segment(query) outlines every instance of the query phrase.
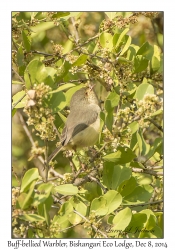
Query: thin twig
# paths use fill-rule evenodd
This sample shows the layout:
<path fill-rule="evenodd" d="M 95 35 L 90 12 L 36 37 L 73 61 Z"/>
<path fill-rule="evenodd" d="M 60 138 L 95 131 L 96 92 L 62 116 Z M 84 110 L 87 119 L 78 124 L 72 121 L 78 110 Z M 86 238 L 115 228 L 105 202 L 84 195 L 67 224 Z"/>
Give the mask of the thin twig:
<path fill-rule="evenodd" d="M 12 70 L 18 77 L 21 81 L 25 84 L 25 83 L 22 77 L 18 74 L 14 68 L 12 68 Z"/>
<path fill-rule="evenodd" d="M 35 158 L 34 160 L 36 163 L 38 159 L 39 160 L 37 166 L 38 164 L 38 170 L 40 174 L 45 182 L 47 181 L 48 173 L 47 168 L 46 170 L 45 162 L 42 156 L 38 155 L 36 160 Z M 23 117 L 20 112 L 18 112 L 19 118 L 23 127 L 24 130 L 30 141 L 32 146 L 35 147 L 35 143 L 29 131 L 23 118 Z"/>
<path fill-rule="evenodd" d="M 17 105 L 20 101 L 21 103 L 21 101 L 26 95 L 26 93 L 15 103 L 14 104 L 12 107 L 13 110 Z"/>
<path fill-rule="evenodd" d="M 162 126 L 158 125 L 154 120 L 150 118 L 146 118 L 146 120 L 150 121 L 152 123 L 162 132 L 163 132 L 163 130 Z"/>
<path fill-rule="evenodd" d="M 71 226 L 58 231 L 59 232 L 63 232 L 68 230 L 69 229 L 76 227 L 77 225 L 81 225 L 83 223 L 81 222 L 78 223 Z"/>
<path fill-rule="evenodd" d="M 132 168 L 132 171 L 136 173 L 144 173 L 156 176 L 163 176 L 163 172 L 154 172 L 156 171 L 146 169 Z"/>
<path fill-rule="evenodd" d="M 60 174 L 52 168 L 50 168 L 49 173 L 53 174 L 55 176 L 53 177 L 58 177 L 62 179 L 64 179 L 64 176 Z"/>
<path fill-rule="evenodd" d="M 91 225 L 93 229 L 97 232 L 98 232 L 106 238 L 108 238 L 106 234 L 100 230 L 93 224 L 92 223 L 93 222 L 91 222 L 85 217 L 77 211 L 75 210 L 72 211 L 75 213 L 85 220 L 86 222 L 91 223 Z"/>
<path fill-rule="evenodd" d="M 127 205 L 129 207 L 135 207 L 140 206 L 151 205 L 156 204 L 163 203 L 163 200 L 156 200 L 158 201 L 153 201 L 144 203 L 134 204 L 133 205 L 123 204 L 123 206 Z"/>
<path fill-rule="evenodd" d="M 54 54 L 50 54 L 48 53 L 42 52 L 35 50 L 34 51 L 30 51 L 30 53 L 39 54 L 46 56 L 56 56 Z"/>
<path fill-rule="evenodd" d="M 163 169 L 163 166 L 149 166 L 146 168 L 155 170 L 158 169 Z"/>
<path fill-rule="evenodd" d="M 95 177 L 88 175 L 89 179 L 95 182 L 103 189 L 104 193 L 108 192 L 107 191 L 107 190 Z"/>
<path fill-rule="evenodd" d="M 76 210 L 74 209 L 73 208 L 73 212 L 78 215 L 83 219 L 90 224 L 91 224 L 92 228 L 97 232 L 98 232 L 106 238 L 108 238 L 106 234 L 100 230 L 91 222 L 84 216 Z M 59 196 L 58 198 L 56 194 L 54 194 L 54 196 L 57 200 L 57 202 L 61 204 L 62 206 L 63 204 L 63 202 L 61 202 Z"/>

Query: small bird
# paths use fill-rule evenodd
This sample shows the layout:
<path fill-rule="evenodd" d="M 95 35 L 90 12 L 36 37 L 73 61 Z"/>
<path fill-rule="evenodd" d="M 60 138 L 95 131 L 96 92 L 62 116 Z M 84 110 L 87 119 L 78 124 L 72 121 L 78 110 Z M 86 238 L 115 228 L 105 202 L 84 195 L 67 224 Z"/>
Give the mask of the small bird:
<path fill-rule="evenodd" d="M 61 143 L 60 147 L 56 148 L 54 152 L 48 157 L 48 163 L 58 154 L 61 149 L 71 149 L 76 150 L 77 148 L 81 148 L 91 146 L 95 144 L 98 139 L 98 137 L 100 130 L 100 113 L 101 109 L 100 109 L 98 100 L 93 90 L 93 87 L 84 87 L 74 93 L 71 99 L 70 104 L 70 113 L 67 118 L 64 129 L 63 129 L 61 137 Z"/>

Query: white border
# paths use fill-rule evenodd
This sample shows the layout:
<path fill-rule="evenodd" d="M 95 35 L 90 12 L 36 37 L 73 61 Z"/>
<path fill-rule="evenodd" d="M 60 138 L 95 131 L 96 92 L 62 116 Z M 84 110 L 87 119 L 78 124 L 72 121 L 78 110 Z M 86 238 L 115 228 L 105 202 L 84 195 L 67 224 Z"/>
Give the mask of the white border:
<path fill-rule="evenodd" d="M 1 169 L 0 188 L 0 198 L 1 202 L 0 206 L 1 224 L 0 229 L 1 245 L 2 249 L 7 249 L 7 241 L 11 239 L 11 159 L 10 155 L 11 149 L 11 94 L 11 11 L 51 11 L 55 10 L 64 11 L 143 11 L 164 11 L 165 25 L 164 39 L 165 43 L 164 49 L 165 55 L 165 61 L 164 65 L 165 73 L 165 113 L 164 117 L 165 121 L 164 147 L 165 159 L 165 213 L 164 217 L 165 227 L 163 240 L 159 240 L 155 239 L 155 242 L 167 242 L 169 249 L 173 249 L 174 243 L 174 226 L 175 220 L 174 183 L 175 175 L 174 171 L 175 167 L 174 161 L 175 143 L 175 135 L 174 131 L 175 127 L 175 106 L 174 102 L 175 98 L 175 82 L 174 78 L 175 66 L 174 54 L 175 49 L 174 36 L 174 17 L 175 13 L 174 8 L 173 1 L 166 2 L 153 0 L 141 1 L 108 1 L 94 1 L 90 0 L 86 1 L 73 1 L 69 0 L 61 1 L 55 1 L 51 0 L 47 1 L 40 1 L 8 0 L 6 1 L 1 1 L 0 6 L 1 11 L 0 20 L 1 27 L 0 48 L 0 74 L 1 78 L 0 87 L 0 140 Z"/>

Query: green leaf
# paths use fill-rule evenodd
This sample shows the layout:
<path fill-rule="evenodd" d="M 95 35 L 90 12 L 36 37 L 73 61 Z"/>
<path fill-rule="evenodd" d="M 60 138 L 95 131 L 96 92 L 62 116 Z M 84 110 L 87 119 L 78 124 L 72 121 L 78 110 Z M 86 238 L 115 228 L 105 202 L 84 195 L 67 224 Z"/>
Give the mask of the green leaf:
<path fill-rule="evenodd" d="M 118 188 L 118 192 L 123 196 L 121 197 L 124 197 L 128 195 L 133 192 L 134 189 L 136 188 L 137 184 L 136 180 L 132 175 L 129 180 L 126 180 L 122 182 Z"/>
<path fill-rule="evenodd" d="M 120 96 L 114 91 L 112 91 L 108 96 L 105 102 L 105 108 L 107 112 L 111 112 L 109 111 L 113 110 L 113 108 L 117 106 L 119 102 L 120 98 Z"/>
<path fill-rule="evenodd" d="M 52 94 L 50 93 L 55 93 L 60 92 L 65 90 L 76 86 L 76 85 L 71 83 L 67 83 L 67 84 L 62 85 L 57 88 L 57 89 L 50 92 L 48 93 Z"/>
<path fill-rule="evenodd" d="M 110 20 L 114 19 L 116 15 L 116 12 L 105 12 L 105 13 L 108 17 Z"/>
<path fill-rule="evenodd" d="M 111 230 L 123 230 L 128 226 L 130 222 L 132 217 L 132 213 L 130 208 L 126 208 L 118 212 L 116 216 L 114 217 L 113 222 L 114 225 Z"/>
<path fill-rule="evenodd" d="M 122 197 L 121 196 L 117 191 L 111 190 L 104 195 L 94 199 L 91 204 L 90 213 L 96 212 L 94 213 L 97 215 L 102 216 L 108 214 L 109 214 L 119 207 L 122 201 Z"/>
<path fill-rule="evenodd" d="M 122 197 L 118 192 L 114 190 L 111 190 L 109 191 L 103 196 L 106 201 L 107 201 L 106 205 L 108 209 L 107 215 L 108 214 L 109 214 L 115 210 L 121 205 L 122 201 Z"/>
<path fill-rule="evenodd" d="M 50 217 L 49 212 L 53 203 L 53 199 L 52 196 L 49 196 L 45 201 L 45 202 L 38 205 L 38 214 L 44 217 L 46 221 L 47 225 L 50 225 Z"/>
<path fill-rule="evenodd" d="M 94 182 L 88 182 L 84 184 L 84 188 L 86 192 L 85 193 L 84 195 L 85 199 L 89 200 L 87 201 L 92 201 L 93 199 L 102 195 L 102 191 L 98 184 Z"/>
<path fill-rule="evenodd" d="M 45 183 L 41 184 L 38 188 L 39 194 L 38 192 L 36 193 L 35 193 L 33 201 L 33 205 L 32 203 L 33 206 L 37 206 L 42 203 L 46 201 L 46 200 L 49 196 L 52 190 L 53 186 L 51 183 Z"/>
<path fill-rule="evenodd" d="M 104 32 L 100 35 L 100 43 L 102 47 L 108 49 L 110 51 L 112 50 L 113 46 L 113 37 L 110 33 Z"/>
<path fill-rule="evenodd" d="M 158 148 L 163 146 L 163 140 L 160 136 L 160 138 L 156 138 L 152 146 L 146 156 L 146 158 L 147 160 L 151 158 L 154 154 Z"/>
<path fill-rule="evenodd" d="M 20 208 L 24 210 L 29 207 L 32 203 L 33 199 L 34 189 L 36 182 L 36 180 L 35 180 L 31 183 L 29 191 L 26 195 L 26 193 L 23 194 L 23 193 L 18 197 L 18 201 Z"/>
<path fill-rule="evenodd" d="M 136 213 L 132 215 L 132 218 L 130 224 L 128 226 L 125 231 L 131 233 L 133 233 L 137 235 L 140 233 L 138 233 L 138 229 L 143 229 L 144 227 L 144 223 L 146 222 L 147 218 L 146 214 Z M 137 231 L 137 234 L 136 233 Z"/>
<path fill-rule="evenodd" d="M 150 66 L 151 70 L 151 73 L 154 73 L 158 71 L 160 67 L 160 62 L 157 57 L 153 56 L 151 62 Z"/>
<path fill-rule="evenodd" d="M 31 38 L 33 38 L 39 36 L 39 34 L 43 33 L 42 32 L 52 28 L 55 27 L 54 21 L 50 22 L 41 22 L 35 26 L 32 26 L 32 29 L 33 33 L 31 34 Z"/>
<path fill-rule="evenodd" d="M 135 98 L 139 100 L 138 101 L 142 100 L 146 94 L 154 94 L 154 90 L 153 86 L 147 83 L 143 83 L 139 85 L 136 91 L 136 93 Z"/>
<path fill-rule="evenodd" d="M 44 80 L 44 82 L 45 84 L 51 86 L 52 88 L 57 80 L 57 70 L 51 67 L 45 67 L 45 69 L 47 76 Z"/>
<path fill-rule="evenodd" d="M 163 114 L 163 110 L 161 109 L 158 110 L 153 113 L 151 113 L 151 117 L 156 116 L 162 114 Z"/>
<path fill-rule="evenodd" d="M 29 33 L 25 30 L 23 30 L 22 33 L 23 43 L 24 47 L 28 53 L 29 51 L 30 53 L 31 47 L 31 39 L 30 35 L 26 35 Z"/>
<path fill-rule="evenodd" d="M 58 73 L 57 79 L 58 81 L 63 79 L 64 81 L 64 77 L 66 77 L 69 72 L 70 68 L 71 70 L 72 65 L 72 63 L 71 65 L 68 61 L 64 61 L 60 67 L 61 68 Z"/>
<path fill-rule="evenodd" d="M 18 109 L 14 108 L 12 110 L 12 118 L 14 116 L 17 110 Z"/>
<path fill-rule="evenodd" d="M 134 64 L 133 73 L 138 73 L 144 71 L 148 66 L 148 61 L 149 63 L 148 59 L 147 59 L 144 57 L 140 55 L 137 55 L 134 60 Z"/>
<path fill-rule="evenodd" d="M 113 38 L 113 46 L 117 48 L 119 46 L 122 41 L 124 37 L 127 33 L 129 30 L 129 28 L 125 28 L 127 29 L 124 29 L 120 35 L 119 34 L 115 34 Z"/>
<path fill-rule="evenodd" d="M 32 89 L 30 88 L 35 84 L 39 84 L 43 82 L 47 78 L 48 74 L 46 69 L 43 63 L 39 60 L 37 59 L 35 59 L 31 61 L 30 62 L 27 66 L 24 73 L 24 81 L 25 79 L 27 89 Z M 32 86 L 31 85 L 32 83 Z"/>
<path fill-rule="evenodd" d="M 81 215 L 86 216 L 87 210 L 87 206 L 81 201 L 77 198 L 73 197 L 69 200 L 75 210 L 81 214 Z M 82 217 L 81 217 L 77 214 L 73 212 L 72 213 L 71 217 L 69 217 L 69 220 L 71 224 L 76 224 L 81 222 L 82 221 Z"/>
<path fill-rule="evenodd" d="M 64 115 L 60 114 L 62 113 L 58 111 L 59 112 L 57 112 L 59 116 L 64 123 L 64 125 L 67 119 Z"/>
<path fill-rule="evenodd" d="M 19 47 L 18 51 L 17 52 L 17 63 L 19 67 L 23 66 L 24 64 L 24 56 L 22 47 Z"/>
<path fill-rule="evenodd" d="M 126 43 L 125 43 L 123 48 L 122 49 L 122 53 L 121 51 L 120 56 L 124 55 L 124 54 L 128 49 L 131 43 L 131 39 L 132 41 L 131 37 L 126 35 L 125 38 L 126 36 Z M 126 60 L 126 59 L 125 58 L 125 60 Z"/>
<path fill-rule="evenodd" d="M 31 168 L 33 169 L 29 169 L 25 174 L 22 180 L 22 182 L 20 192 L 25 192 L 29 190 L 30 186 L 34 180 L 38 179 L 39 177 L 38 169 L 36 168 Z"/>
<path fill-rule="evenodd" d="M 126 60 L 127 58 L 129 61 L 133 61 L 139 48 L 139 46 L 132 44 L 131 44 L 128 49 L 127 54 Z"/>
<path fill-rule="evenodd" d="M 140 48 L 137 52 L 137 55 L 141 55 L 145 57 L 146 59 L 151 60 L 152 56 L 153 56 L 154 50 L 153 46 L 152 46 L 147 42 L 145 42 Z"/>
<path fill-rule="evenodd" d="M 113 123 L 113 109 L 107 113 L 105 121 L 106 126 L 111 133 L 112 133 Z"/>
<path fill-rule="evenodd" d="M 116 152 L 114 153 L 112 153 L 103 157 L 104 160 L 110 162 L 115 162 L 117 164 L 124 164 L 129 162 L 133 160 L 136 156 L 132 151 L 130 148 L 126 147 L 118 147 Z"/>
<path fill-rule="evenodd" d="M 53 111 L 55 113 L 64 109 L 67 104 L 66 100 L 66 96 L 65 96 L 64 92 L 60 91 L 62 92 L 54 93 L 53 93 L 51 98 L 46 100 L 45 99 L 45 104 L 47 104 L 49 108 L 51 108 Z"/>
<path fill-rule="evenodd" d="M 12 84 L 23 84 L 23 82 L 17 81 L 12 80 Z"/>
<path fill-rule="evenodd" d="M 20 91 L 14 95 L 12 99 L 13 99 L 12 106 L 14 106 L 18 101 L 18 103 L 15 107 L 15 109 L 21 108 L 25 107 L 27 99 L 26 93 L 23 89 L 22 91 Z M 19 103 L 20 98 L 21 100 Z M 22 98 L 23 97 L 25 98 Z"/>
<path fill-rule="evenodd" d="M 132 161 L 130 164 L 131 167 L 139 168 L 144 169 L 145 168 L 143 164 L 140 162 Z"/>
<path fill-rule="evenodd" d="M 131 169 L 124 166 L 115 165 L 115 163 L 107 162 L 104 163 L 103 174 L 103 182 L 105 186 L 107 186 L 108 189 L 112 189 L 116 190 L 119 185 L 124 181 L 129 179 L 131 177 L 131 173 L 132 173 Z"/>
<path fill-rule="evenodd" d="M 78 192 L 78 188 L 72 184 L 63 184 L 65 185 L 61 185 L 54 187 L 54 191 L 59 193 L 63 195 L 76 195 Z"/>
<path fill-rule="evenodd" d="M 52 15 L 52 18 L 59 18 L 67 16 L 71 15 L 70 14 L 70 12 L 57 12 L 57 13 Z"/>
<path fill-rule="evenodd" d="M 140 154 L 144 156 L 145 155 L 149 152 L 150 146 L 150 145 L 146 143 L 143 137 L 143 135 L 140 129 L 138 132 L 137 130 L 137 134 L 136 132 L 139 147 L 140 151 Z"/>
<path fill-rule="evenodd" d="M 144 188 L 144 187 L 139 186 L 137 187 L 133 190 L 133 192 L 128 195 L 124 197 L 123 204 L 124 205 L 129 205 L 143 203 L 147 202 L 151 197 L 152 195 L 152 191 L 151 193 Z"/>
<path fill-rule="evenodd" d="M 107 204 L 106 198 L 105 200 L 103 196 L 102 196 L 98 198 L 96 198 L 92 201 L 90 209 L 90 213 L 94 213 L 94 211 L 96 215 L 101 216 L 106 215 L 108 211 Z"/>
<path fill-rule="evenodd" d="M 19 219 L 24 220 L 28 222 L 33 222 L 38 221 L 42 222 L 45 221 L 45 218 L 39 215 L 35 214 L 22 214 L 24 215 L 20 215 L 19 218 Z"/>
<path fill-rule="evenodd" d="M 73 63 L 73 66 L 79 66 L 83 64 L 85 64 L 85 63 L 87 60 L 88 56 L 83 54 L 79 56 L 77 60 Z"/>
<path fill-rule="evenodd" d="M 134 134 L 137 130 L 138 132 L 139 126 L 139 125 L 137 121 L 135 121 L 128 125 L 128 126 L 131 130 L 132 134 Z"/>

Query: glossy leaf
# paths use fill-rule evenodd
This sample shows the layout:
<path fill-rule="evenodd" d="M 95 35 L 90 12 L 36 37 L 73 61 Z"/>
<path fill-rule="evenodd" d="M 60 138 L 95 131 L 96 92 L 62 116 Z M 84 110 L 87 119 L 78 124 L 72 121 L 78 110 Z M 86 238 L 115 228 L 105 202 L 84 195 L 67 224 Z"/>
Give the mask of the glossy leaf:
<path fill-rule="evenodd" d="M 131 39 L 132 41 L 131 37 L 126 35 L 126 41 L 123 48 L 122 49 L 122 53 L 121 51 L 120 56 L 124 55 L 125 53 L 128 49 L 131 43 Z"/>
<path fill-rule="evenodd" d="M 156 138 L 147 155 L 146 154 L 146 159 L 150 159 L 154 154 L 159 147 L 163 148 L 161 147 L 163 147 L 163 139 L 161 138 Z"/>
<path fill-rule="evenodd" d="M 144 57 L 140 55 L 137 55 L 134 60 L 134 66 L 133 73 L 138 73 L 143 71 L 147 69 L 146 68 L 148 67 L 148 64 L 149 60 Z"/>
<path fill-rule="evenodd" d="M 103 157 L 104 160 L 110 162 L 115 162 L 117 164 L 123 164 L 127 163 L 131 161 L 136 157 L 135 155 L 130 148 L 126 147 L 118 147 L 116 152 L 114 153 L 109 154 Z"/>
<path fill-rule="evenodd" d="M 127 29 L 124 29 L 120 35 L 119 34 L 115 34 L 113 38 L 113 46 L 115 46 L 117 48 L 120 44 L 122 41 L 122 40 L 129 30 L 129 28 L 125 28 Z"/>
<path fill-rule="evenodd" d="M 13 96 L 13 99 L 12 106 L 16 104 L 18 101 L 18 103 L 15 107 L 15 109 L 22 108 L 26 106 L 27 96 L 26 97 L 26 93 L 23 89 L 22 91 L 20 91 Z M 20 98 L 21 100 L 19 103 Z"/>
<path fill-rule="evenodd" d="M 152 85 L 147 83 L 143 83 L 139 85 L 136 91 L 136 95 L 135 96 L 138 100 L 138 101 L 142 100 L 145 95 L 148 94 L 154 94 L 154 89 Z"/>
<path fill-rule="evenodd" d="M 151 62 L 150 66 L 151 68 L 151 73 L 154 73 L 158 71 L 160 67 L 160 62 L 157 57 L 153 56 Z"/>
<path fill-rule="evenodd" d="M 63 91 L 67 89 L 69 89 L 76 86 L 76 85 L 71 83 L 67 83 L 67 84 L 62 85 L 57 88 L 57 89 L 50 92 L 48 93 L 55 93 Z"/>
<path fill-rule="evenodd" d="M 101 216 L 106 215 L 108 211 L 107 203 L 106 198 L 105 200 L 103 196 L 102 196 L 98 198 L 96 198 L 94 199 L 91 204 L 90 213 L 94 213 L 94 211 L 96 215 Z"/>
<path fill-rule="evenodd" d="M 38 221 L 41 222 L 45 221 L 45 218 L 39 215 L 35 214 L 22 214 L 24 215 L 21 215 L 20 214 L 19 219 L 24 220 L 28 222 L 34 222 Z"/>
<path fill-rule="evenodd" d="M 104 195 L 94 199 L 91 204 L 90 212 L 95 212 L 96 215 L 102 216 L 108 214 L 112 212 L 119 207 L 122 201 L 122 197 L 121 196 L 117 191 L 111 190 Z"/>
<path fill-rule="evenodd" d="M 123 201 L 123 204 L 128 205 L 135 204 L 144 203 L 148 201 L 151 197 L 152 196 L 152 192 L 147 191 L 144 187 L 139 186 L 137 187 L 133 190 L 133 192 L 126 196 L 125 197 Z"/>
<path fill-rule="evenodd" d="M 55 113 L 64 109 L 67 104 L 66 100 L 66 96 L 65 96 L 64 92 L 61 91 L 61 92 L 51 94 L 51 98 L 46 100 L 45 99 L 45 104 L 47 104 L 49 108 L 51 108 L 53 111 Z"/>
<path fill-rule="evenodd" d="M 83 64 L 85 64 L 86 61 L 88 57 L 89 56 L 83 54 L 79 56 L 77 60 L 73 63 L 73 66 L 79 66 Z"/>
<path fill-rule="evenodd" d="M 18 201 L 20 208 L 25 210 L 27 208 L 32 204 L 34 192 L 34 188 L 36 183 L 36 180 L 35 180 L 31 183 L 30 188 L 27 194 L 26 193 L 22 193 L 18 198 Z"/>
<path fill-rule="evenodd" d="M 100 36 L 100 43 L 102 47 L 107 49 L 111 51 L 113 47 L 113 38 L 111 34 L 106 32 L 103 32 Z"/>
<path fill-rule="evenodd" d="M 122 201 L 122 197 L 118 192 L 114 190 L 112 190 L 108 191 L 107 193 L 105 193 L 103 197 L 104 197 L 104 198 L 107 202 L 108 211 L 107 214 L 109 214 L 115 210 L 121 205 Z"/>
<path fill-rule="evenodd" d="M 137 185 L 136 179 L 132 176 L 131 176 L 129 180 L 126 180 L 122 182 L 118 188 L 118 192 L 123 196 L 121 197 L 124 197 L 128 195 L 133 192 Z"/>
<path fill-rule="evenodd" d="M 132 215 L 132 218 L 128 226 L 125 231 L 129 232 L 130 233 L 134 233 L 135 235 L 139 235 L 138 229 L 140 229 L 140 230 L 144 228 L 144 223 L 146 222 L 147 218 L 146 214 L 138 213 L 136 213 Z"/>
<path fill-rule="evenodd" d="M 33 60 L 29 62 L 31 63 L 28 64 L 24 73 L 24 81 L 25 79 L 27 89 L 31 89 L 32 85 L 36 84 L 40 84 L 41 83 L 46 79 L 48 75 L 44 65 L 40 60 L 36 59 Z"/>
<path fill-rule="evenodd" d="M 154 50 L 153 46 L 148 43 L 149 42 L 145 42 L 139 49 L 137 52 L 137 55 L 141 55 L 145 57 L 146 59 L 151 60 L 152 56 L 153 56 Z"/>
<path fill-rule="evenodd" d="M 128 126 L 131 130 L 132 134 L 134 134 L 137 130 L 138 132 L 139 126 L 138 122 L 135 121 L 128 125 Z"/>
<path fill-rule="evenodd" d="M 91 201 L 96 198 L 102 195 L 102 191 L 98 184 L 94 182 L 87 182 L 86 184 L 85 182 L 84 188 L 86 192 L 85 191 L 84 197 L 89 201 Z"/>
<path fill-rule="evenodd" d="M 128 226 L 130 222 L 132 217 L 132 213 L 130 208 L 126 208 L 122 210 L 117 213 L 113 220 L 113 223 L 114 227 L 113 225 L 112 230 L 123 230 Z"/>
<path fill-rule="evenodd" d="M 38 188 L 38 192 L 36 193 L 35 193 L 33 201 L 33 206 L 36 206 L 46 201 L 46 200 L 49 196 L 52 190 L 53 186 L 51 183 L 45 183 L 41 184 Z"/>
<path fill-rule="evenodd" d="M 137 138 L 140 151 L 141 156 L 142 155 L 146 155 L 149 151 L 150 147 L 150 145 L 146 143 L 143 137 L 143 133 L 139 130 L 137 133 Z"/>
<path fill-rule="evenodd" d="M 75 186 L 71 184 L 64 184 L 62 185 L 61 185 L 54 187 L 54 191 L 59 193 L 63 195 L 76 195 L 78 192 L 78 188 Z"/>
<path fill-rule="evenodd" d="M 107 162 L 104 163 L 103 174 L 103 179 L 104 185 L 106 185 L 108 189 L 112 189 L 116 190 L 117 188 L 123 181 L 127 180 L 131 177 L 131 173 L 132 173 L 131 169 L 123 166 L 115 165 L 115 163 Z"/>
<path fill-rule="evenodd" d="M 24 175 L 24 177 L 23 177 L 20 191 L 23 192 L 25 192 L 29 190 L 31 183 L 35 180 L 39 178 L 39 176 L 38 169 L 36 168 L 31 168 L 33 169 L 29 169 Z"/>
<path fill-rule="evenodd" d="M 86 216 L 87 211 L 87 207 L 83 202 L 76 198 L 73 198 L 73 196 L 70 200 L 70 202 L 75 210 L 81 214 L 81 215 Z M 69 217 L 69 220 L 71 224 L 76 224 L 81 222 L 82 221 L 82 217 L 77 214 L 73 212 L 72 213 L 71 217 Z"/>

